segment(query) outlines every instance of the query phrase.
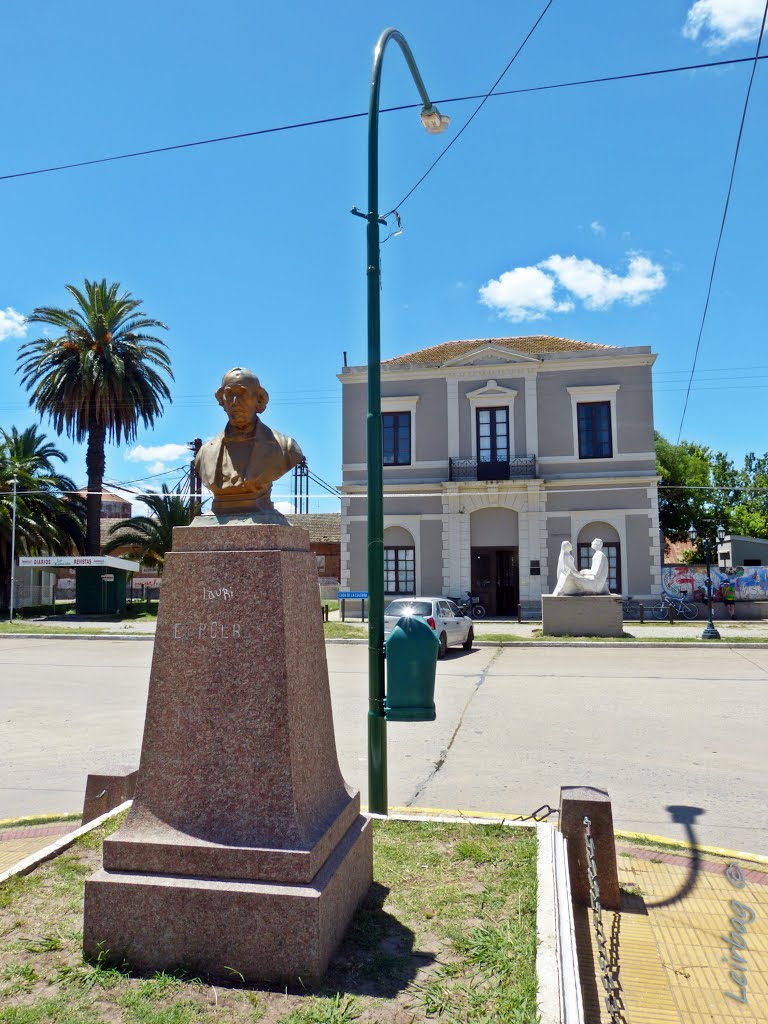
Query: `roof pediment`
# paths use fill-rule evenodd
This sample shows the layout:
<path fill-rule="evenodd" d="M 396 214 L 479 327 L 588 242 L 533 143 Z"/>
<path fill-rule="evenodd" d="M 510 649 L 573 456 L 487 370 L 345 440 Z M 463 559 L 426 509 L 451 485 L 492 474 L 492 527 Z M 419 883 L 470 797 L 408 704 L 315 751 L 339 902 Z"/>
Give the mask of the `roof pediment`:
<path fill-rule="evenodd" d="M 517 351 L 513 349 L 492 344 L 488 344 L 457 356 L 444 362 L 443 366 L 495 365 L 513 363 L 538 363 L 542 361 L 534 356 Z"/>

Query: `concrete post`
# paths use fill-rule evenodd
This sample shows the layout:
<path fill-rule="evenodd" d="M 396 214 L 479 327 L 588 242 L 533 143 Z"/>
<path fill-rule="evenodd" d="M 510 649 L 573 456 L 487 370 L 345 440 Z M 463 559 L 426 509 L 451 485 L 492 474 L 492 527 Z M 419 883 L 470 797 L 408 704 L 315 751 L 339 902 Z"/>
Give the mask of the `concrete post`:
<path fill-rule="evenodd" d="M 585 816 L 590 818 L 594 842 L 601 906 L 608 910 L 620 911 L 620 898 L 611 803 L 607 791 L 594 787 L 577 786 L 560 788 L 560 829 L 567 842 L 568 860 L 573 900 L 577 905 L 590 906 L 590 897 L 583 820 Z"/>

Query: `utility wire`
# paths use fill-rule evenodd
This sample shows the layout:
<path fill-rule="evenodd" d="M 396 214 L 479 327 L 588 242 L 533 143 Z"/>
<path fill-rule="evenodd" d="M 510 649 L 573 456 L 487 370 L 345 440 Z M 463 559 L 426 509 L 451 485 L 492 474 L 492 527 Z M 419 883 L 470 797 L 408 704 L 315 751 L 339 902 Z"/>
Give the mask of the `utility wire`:
<path fill-rule="evenodd" d="M 363 118 L 368 117 L 368 111 L 333 116 L 189 142 L 169 145 L 109 156 L 0 175 L 0 181 L 16 179 L 181 150 L 287 131 Z M 490 98 L 496 99 L 501 97 L 642 78 L 731 65 L 755 61 L 754 57 L 728 59 L 640 72 L 629 73 L 505 90 L 494 92 Z M 471 94 L 466 96 L 450 97 L 435 100 L 436 104 L 442 105 L 488 98 L 490 94 Z M 416 103 L 387 107 L 380 110 L 380 114 L 420 108 L 421 104 Z M 763 60 L 768 59 L 764 56 L 756 59 Z"/>
<path fill-rule="evenodd" d="M 677 442 L 679 445 L 681 437 L 703 333 L 708 311 L 718 259 L 731 197 L 735 174 L 750 96 L 755 75 L 764 31 L 768 14 L 768 0 L 766 0 L 747 89 L 744 102 L 731 169 L 726 197 L 717 240 L 711 267 L 705 301 L 700 323 L 688 385 L 679 427 Z"/>
<path fill-rule="evenodd" d="M 403 198 L 384 216 L 385 218 L 398 211 L 424 181 L 457 141 L 475 118 L 506 74 L 524 48 L 551 6 L 554 0 L 548 0 L 539 16 L 501 73 L 475 109 L 458 132 L 447 144 Z"/>
<path fill-rule="evenodd" d="M 340 491 L 333 485 L 327 482 L 308 469 L 308 474 L 309 478 L 334 496 L 340 496 Z"/>

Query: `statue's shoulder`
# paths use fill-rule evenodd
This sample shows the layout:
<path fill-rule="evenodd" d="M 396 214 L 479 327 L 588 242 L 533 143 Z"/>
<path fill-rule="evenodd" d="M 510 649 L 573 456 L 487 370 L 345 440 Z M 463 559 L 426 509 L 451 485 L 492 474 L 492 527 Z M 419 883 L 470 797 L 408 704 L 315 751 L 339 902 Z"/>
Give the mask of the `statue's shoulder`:
<path fill-rule="evenodd" d="M 224 435 L 222 432 L 202 445 L 195 457 L 195 462 L 198 464 L 209 458 L 213 455 L 217 456 L 221 446 Z"/>
<path fill-rule="evenodd" d="M 285 455 L 292 459 L 294 464 L 302 460 L 304 456 L 298 444 L 295 439 L 291 437 L 271 428 L 260 420 L 259 425 L 260 430 L 272 437 L 279 446 Z"/>

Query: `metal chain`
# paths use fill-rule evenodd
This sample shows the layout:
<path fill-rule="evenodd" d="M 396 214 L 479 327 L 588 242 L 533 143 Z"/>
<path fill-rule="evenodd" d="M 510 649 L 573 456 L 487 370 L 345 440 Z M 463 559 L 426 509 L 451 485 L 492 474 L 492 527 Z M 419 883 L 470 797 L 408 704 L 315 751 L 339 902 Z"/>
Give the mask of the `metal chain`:
<path fill-rule="evenodd" d="M 608 954 L 608 944 L 603 925 L 594 841 L 589 817 L 585 816 L 583 822 L 585 833 L 585 840 L 590 898 L 602 983 L 606 993 L 605 1000 L 612 1024 L 622 1024 L 623 1018 L 617 994 L 617 989 Z"/>

